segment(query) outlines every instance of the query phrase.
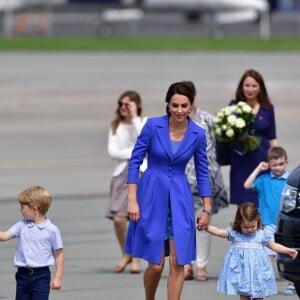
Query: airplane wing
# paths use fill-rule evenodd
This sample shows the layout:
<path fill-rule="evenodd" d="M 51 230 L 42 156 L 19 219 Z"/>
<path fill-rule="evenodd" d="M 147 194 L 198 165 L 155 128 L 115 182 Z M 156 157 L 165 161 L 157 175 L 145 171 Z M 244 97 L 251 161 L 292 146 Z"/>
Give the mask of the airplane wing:
<path fill-rule="evenodd" d="M 232 10 L 249 9 L 253 9 L 262 12 L 266 12 L 269 8 L 269 3 L 265 0 L 144 0 L 142 6 L 146 8 L 169 9 L 183 9 L 188 10 L 188 9 L 205 11 L 212 10 Z"/>
<path fill-rule="evenodd" d="M 11 10 L 13 10 L 28 7 L 38 5 L 42 6 L 47 5 L 58 5 L 63 4 L 67 2 L 67 0 L 0 0 L 0 11 Z"/>

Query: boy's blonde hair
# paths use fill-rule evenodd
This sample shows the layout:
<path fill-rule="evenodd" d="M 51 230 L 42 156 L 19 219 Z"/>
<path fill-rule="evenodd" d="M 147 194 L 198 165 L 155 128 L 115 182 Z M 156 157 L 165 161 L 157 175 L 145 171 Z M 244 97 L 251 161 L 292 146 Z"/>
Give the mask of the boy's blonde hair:
<path fill-rule="evenodd" d="M 51 196 L 48 191 L 44 188 L 40 186 L 35 186 L 26 189 L 20 193 L 18 199 L 20 204 L 23 205 L 28 205 L 31 209 L 34 205 L 35 206 L 37 207 L 39 212 L 43 214 L 46 214 L 51 204 L 52 199 Z"/>

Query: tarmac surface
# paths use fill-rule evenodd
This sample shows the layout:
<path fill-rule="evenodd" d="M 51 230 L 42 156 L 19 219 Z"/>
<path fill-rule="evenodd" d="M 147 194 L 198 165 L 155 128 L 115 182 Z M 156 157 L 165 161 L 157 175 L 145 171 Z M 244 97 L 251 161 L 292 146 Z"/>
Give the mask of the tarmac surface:
<path fill-rule="evenodd" d="M 300 57 L 298 53 L 221 53 L 215 52 L 173 53 L 37 53 L 0 53 L 1 72 L 0 77 L 0 127 L 1 145 L 0 158 L 1 214 L 0 229 L 5 230 L 20 218 L 17 194 L 30 185 L 46 186 L 54 198 L 48 216 L 62 231 L 65 250 L 65 268 L 62 291 L 51 291 L 51 300 L 144 299 L 142 274 L 130 274 L 129 269 L 120 274 L 114 274 L 113 270 L 120 257 L 120 250 L 114 236 L 112 224 L 104 215 L 108 199 L 108 191 L 113 164 L 106 152 L 108 126 L 114 115 L 118 95 L 126 89 L 135 89 L 142 95 L 145 116 L 161 115 L 165 112 L 164 96 L 170 84 L 178 80 L 194 80 L 198 91 L 197 105 L 214 114 L 229 102 L 234 96 L 236 86 L 244 70 L 253 67 L 262 73 L 275 108 L 279 143 L 288 150 L 290 171 L 299 164 L 300 135 L 299 131 Z M 216 281 L 223 257 L 230 244 L 225 240 L 214 237 L 208 271 L 209 280 L 205 282 L 189 281 L 185 282 L 182 299 L 237 299 L 237 296 L 225 296 L 216 292 Z M 1 244 L 0 253 L 0 276 L 1 280 L 0 299 L 14 299 L 15 287 L 13 257 L 17 241 L 9 241 Z M 222 210 L 213 217 L 212 224 L 226 228 L 234 217 L 234 206 Z M 166 291 L 168 268 L 167 262 L 157 294 L 157 300 L 167 299 Z M 278 294 L 270 298 L 279 300 L 287 297 L 281 294 L 287 284 L 285 280 L 278 278 Z M 228 187 L 228 167 L 222 167 L 224 178 Z M 288 299 L 294 300 L 298 297 L 289 295 Z M 143 260 L 142 270 L 147 266 Z"/>

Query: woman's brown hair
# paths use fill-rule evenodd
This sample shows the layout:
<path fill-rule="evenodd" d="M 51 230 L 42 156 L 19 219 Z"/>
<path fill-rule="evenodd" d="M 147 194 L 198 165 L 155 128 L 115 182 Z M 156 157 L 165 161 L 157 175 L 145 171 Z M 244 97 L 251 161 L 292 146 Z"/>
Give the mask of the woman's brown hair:
<path fill-rule="evenodd" d="M 260 88 L 260 91 L 257 97 L 257 99 L 259 103 L 263 109 L 269 109 L 271 105 L 271 101 L 266 88 L 263 77 L 262 76 L 259 72 L 253 69 L 250 69 L 245 71 L 241 78 L 236 91 L 235 99 L 236 103 L 241 101 L 246 102 L 246 100 L 245 96 L 243 92 L 243 86 L 244 80 L 248 77 L 250 77 L 254 79 L 258 84 Z"/>
<path fill-rule="evenodd" d="M 111 122 L 111 126 L 113 134 L 115 134 L 116 130 L 120 123 L 124 118 L 121 116 L 120 111 L 121 108 L 119 104 L 123 98 L 128 97 L 129 97 L 130 101 L 135 102 L 135 103 L 137 107 L 137 115 L 140 116 L 141 116 L 142 112 L 142 102 L 141 97 L 138 92 L 131 90 L 129 90 L 124 92 L 119 96 L 118 101 L 118 107 L 116 110 L 115 115 L 116 113 L 116 118 Z"/>
<path fill-rule="evenodd" d="M 194 85 L 193 82 L 189 81 L 179 81 L 181 82 L 176 82 L 170 85 L 165 98 L 165 102 L 167 103 L 166 110 L 167 114 L 170 115 L 168 105 L 170 102 L 173 95 L 177 94 L 186 96 L 189 99 L 191 106 L 194 102 L 195 97 L 196 93 L 196 90 Z"/>

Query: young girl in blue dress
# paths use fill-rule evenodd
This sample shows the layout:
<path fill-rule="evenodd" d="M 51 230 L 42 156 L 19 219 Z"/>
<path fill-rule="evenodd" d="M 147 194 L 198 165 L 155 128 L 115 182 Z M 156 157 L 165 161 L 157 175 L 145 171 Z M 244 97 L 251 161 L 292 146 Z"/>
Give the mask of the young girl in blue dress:
<path fill-rule="evenodd" d="M 241 300 L 260 299 L 277 293 L 276 282 L 271 262 L 263 246 L 265 246 L 276 252 L 286 254 L 295 259 L 298 254 L 297 250 L 286 247 L 273 241 L 269 235 L 263 233 L 262 222 L 256 205 L 250 202 L 246 202 L 238 207 L 232 228 L 222 229 L 209 225 L 207 231 L 211 234 L 219 237 L 226 238 L 232 243 L 224 259 L 223 265 L 220 272 L 217 286 L 217 290 L 222 293 L 228 295 L 239 295 Z"/>

